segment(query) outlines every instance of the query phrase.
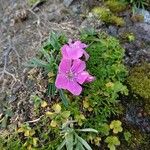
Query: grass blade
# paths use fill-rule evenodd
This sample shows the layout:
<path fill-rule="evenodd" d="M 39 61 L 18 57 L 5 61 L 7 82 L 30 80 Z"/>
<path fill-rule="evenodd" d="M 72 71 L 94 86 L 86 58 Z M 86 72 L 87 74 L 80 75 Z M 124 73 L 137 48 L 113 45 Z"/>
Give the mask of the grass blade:
<path fill-rule="evenodd" d="M 60 97 L 65 107 L 66 106 L 67 108 L 68 104 L 68 101 L 65 95 L 64 94 L 63 90 L 61 89 L 60 88 L 59 93 Z"/>
<path fill-rule="evenodd" d="M 82 138 L 80 137 L 75 133 L 75 135 L 79 142 L 83 145 L 84 145 L 84 147 L 88 150 L 92 150 L 92 149 L 88 143 Z"/>

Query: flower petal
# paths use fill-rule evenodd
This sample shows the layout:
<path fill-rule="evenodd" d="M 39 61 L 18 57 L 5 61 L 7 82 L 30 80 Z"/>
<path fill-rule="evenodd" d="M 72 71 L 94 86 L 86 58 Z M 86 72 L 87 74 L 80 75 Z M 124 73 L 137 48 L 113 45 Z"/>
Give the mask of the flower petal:
<path fill-rule="evenodd" d="M 93 76 L 89 75 L 85 81 L 85 83 L 93 82 L 96 78 Z"/>
<path fill-rule="evenodd" d="M 64 58 L 68 58 L 68 55 L 66 49 L 70 47 L 66 44 L 61 48 L 61 49 L 63 57 Z"/>
<path fill-rule="evenodd" d="M 75 43 L 74 41 L 74 46 L 79 48 L 83 49 L 87 47 L 88 46 L 80 41 L 76 41 Z"/>
<path fill-rule="evenodd" d="M 83 49 L 78 48 L 74 47 L 72 48 L 68 47 L 67 49 L 66 47 L 66 53 L 67 51 L 68 58 L 73 59 L 77 59 L 81 57 L 82 57 L 83 53 Z"/>
<path fill-rule="evenodd" d="M 87 71 L 84 71 L 80 73 L 77 75 L 76 81 L 81 84 L 83 84 L 87 79 L 90 75 L 89 74 Z"/>
<path fill-rule="evenodd" d="M 66 75 L 66 72 L 70 71 L 72 63 L 72 60 L 68 59 L 62 59 L 59 65 L 59 70 L 58 68 L 60 74 L 61 73 L 65 73 Z"/>
<path fill-rule="evenodd" d="M 75 73 L 79 73 L 85 70 L 86 66 L 85 62 L 79 59 L 75 59 L 73 62 L 73 64 L 71 68 L 72 72 Z"/>
<path fill-rule="evenodd" d="M 89 58 L 89 54 L 84 50 L 83 54 L 84 54 L 86 62 Z"/>
<path fill-rule="evenodd" d="M 68 81 L 68 80 L 64 75 L 58 74 L 55 82 L 55 86 L 59 89 L 67 89 Z"/>
<path fill-rule="evenodd" d="M 69 81 L 67 86 L 67 90 L 71 92 L 72 94 L 77 96 L 81 94 L 82 90 L 82 88 L 76 81 L 72 80 L 73 81 Z"/>

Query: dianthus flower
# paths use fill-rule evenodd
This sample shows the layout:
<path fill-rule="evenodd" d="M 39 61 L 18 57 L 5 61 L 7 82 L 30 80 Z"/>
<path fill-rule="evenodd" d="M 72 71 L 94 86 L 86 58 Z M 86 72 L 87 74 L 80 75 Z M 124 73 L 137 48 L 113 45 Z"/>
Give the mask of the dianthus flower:
<path fill-rule="evenodd" d="M 68 44 L 66 44 L 62 47 L 61 51 L 62 49 L 62 54 L 64 59 L 78 59 L 82 57 L 84 54 L 85 60 L 88 60 L 89 56 L 87 52 L 86 53 L 85 48 L 88 46 L 80 41 L 71 42 L 73 41 L 71 40 L 69 40 Z"/>
<path fill-rule="evenodd" d="M 82 91 L 82 89 L 81 85 L 84 83 L 88 82 L 92 82 L 94 79 L 94 77 L 90 75 L 87 71 L 85 71 L 86 66 L 85 62 L 79 59 L 72 60 L 70 59 L 62 59 L 59 65 L 58 72 L 56 79 L 56 80 L 55 84 L 58 89 L 65 89 L 69 91 L 74 95 L 80 95 Z"/>

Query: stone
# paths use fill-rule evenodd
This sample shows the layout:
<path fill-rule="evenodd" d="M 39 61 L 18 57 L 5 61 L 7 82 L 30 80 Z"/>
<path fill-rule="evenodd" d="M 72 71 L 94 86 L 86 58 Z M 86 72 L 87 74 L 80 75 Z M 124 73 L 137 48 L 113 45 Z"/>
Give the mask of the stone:
<path fill-rule="evenodd" d="M 100 29 L 102 27 L 103 23 L 99 20 L 97 18 L 96 19 L 94 15 L 91 14 L 93 13 L 89 13 L 89 14 L 86 19 L 84 19 L 80 26 L 80 28 L 83 28 L 81 29 L 85 28 L 89 28 Z"/>
<path fill-rule="evenodd" d="M 135 33 L 138 38 L 145 41 L 146 42 L 150 42 L 150 24 L 142 23 L 137 23 L 136 25 L 135 23 L 135 27 L 134 25 L 136 32 Z"/>
<path fill-rule="evenodd" d="M 66 7 L 69 7 L 73 1 L 74 0 L 64 0 L 63 3 Z"/>
<path fill-rule="evenodd" d="M 116 26 L 110 25 L 108 29 L 108 33 L 113 36 L 117 37 L 118 33 L 118 30 Z"/>
<path fill-rule="evenodd" d="M 13 102 L 17 100 L 17 96 L 15 95 L 9 95 L 6 97 L 6 101 L 11 102 Z"/>

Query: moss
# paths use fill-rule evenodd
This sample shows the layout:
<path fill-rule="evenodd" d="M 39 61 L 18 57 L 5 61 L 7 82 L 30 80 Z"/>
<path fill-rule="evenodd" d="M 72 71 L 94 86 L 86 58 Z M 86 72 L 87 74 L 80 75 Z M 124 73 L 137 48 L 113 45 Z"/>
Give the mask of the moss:
<path fill-rule="evenodd" d="M 125 24 L 125 22 L 123 18 L 119 17 L 113 15 L 111 18 L 111 22 L 116 25 L 119 26 L 124 26 Z"/>
<path fill-rule="evenodd" d="M 131 17 L 131 20 L 134 22 L 143 22 L 144 20 L 144 16 L 143 15 L 135 14 Z"/>
<path fill-rule="evenodd" d="M 113 24 L 119 26 L 124 26 L 125 24 L 125 23 L 124 19 L 113 14 L 110 10 L 110 9 L 103 7 L 95 7 L 92 11 L 96 16 L 97 14 L 97 17 L 107 24 Z"/>
<path fill-rule="evenodd" d="M 111 18 L 112 14 L 110 10 L 104 7 L 96 7 L 92 10 L 93 12 L 93 13 L 97 15 L 100 19 L 106 23 L 111 23 Z"/>
<path fill-rule="evenodd" d="M 143 63 L 145 64 L 141 64 L 140 66 L 135 66 L 135 67 L 131 69 L 129 77 L 128 76 L 127 81 L 131 87 L 131 88 L 133 92 L 133 93 L 137 94 L 145 99 L 148 99 L 146 100 L 150 99 L 150 63 Z"/>
<path fill-rule="evenodd" d="M 106 5 L 110 10 L 110 11 L 114 13 L 118 13 L 124 11 L 126 8 L 126 3 L 120 1 L 114 0 L 109 0 L 105 3 Z"/>
<path fill-rule="evenodd" d="M 28 4 L 31 6 L 38 2 L 38 0 L 28 0 Z"/>
<path fill-rule="evenodd" d="M 117 102 L 118 96 L 119 98 L 119 93 L 126 93 L 127 89 L 126 88 L 122 83 L 123 82 L 126 75 L 126 69 L 122 62 L 124 55 L 124 50 L 119 43 L 119 41 L 115 38 L 102 33 L 93 36 L 89 35 L 90 36 L 86 35 L 82 36 L 86 39 L 82 39 L 86 42 L 89 40 L 87 44 L 91 45 L 87 48 L 87 52 L 89 53 L 90 57 L 89 61 L 87 63 L 87 68 L 92 75 L 96 77 L 96 81 L 92 83 L 85 85 L 86 87 L 84 91 L 84 97 L 86 97 L 86 101 L 88 101 L 88 105 L 92 108 L 92 112 L 90 112 L 90 118 L 87 118 L 87 127 L 89 126 L 98 130 L 101 131 L 101 128 L 99 124 L 104 122 L 113 114 L 118 114 L 123 110 L 119 107 L 115 107 L 118 106 Z"/>
<path fill-rule="evenodd" d="M 131 32 L 124 32 L 124 34 L 123 32 L 121 36 L 120 36 L 123 41 L 126 42 L 134 42 L 136 38 L 135 34 Z"/>

